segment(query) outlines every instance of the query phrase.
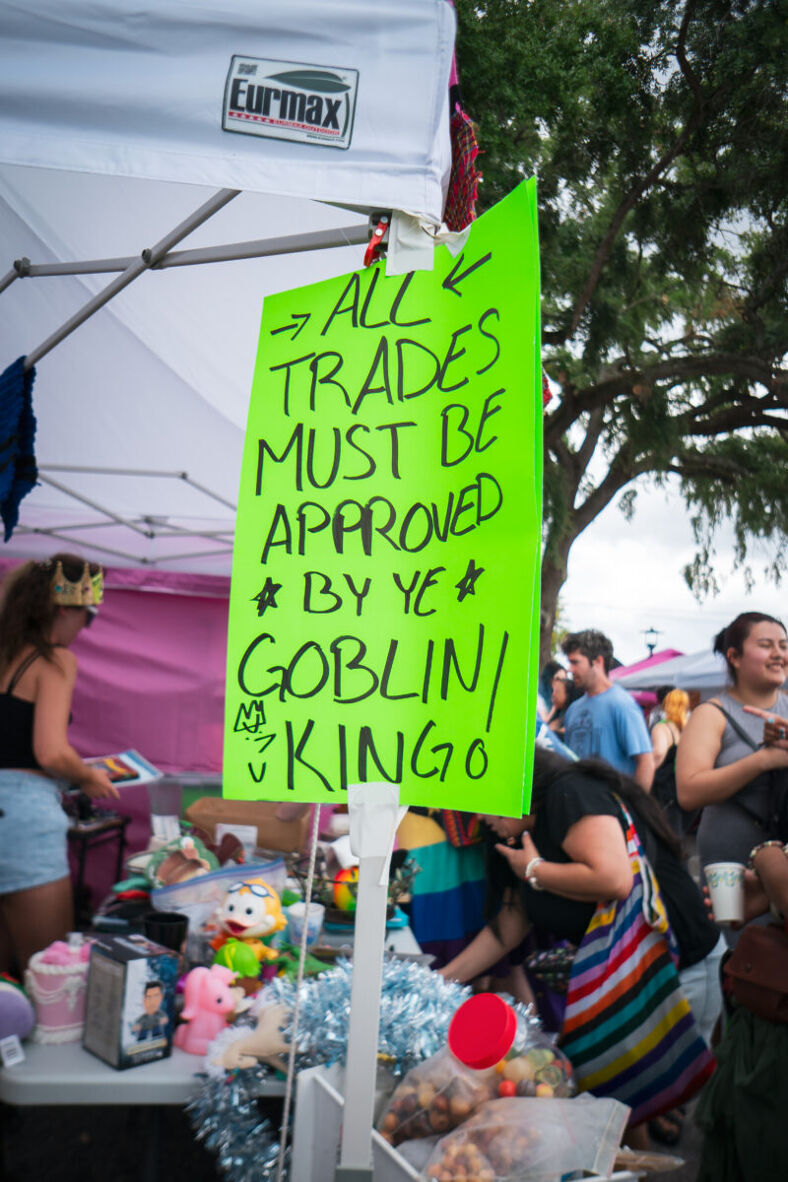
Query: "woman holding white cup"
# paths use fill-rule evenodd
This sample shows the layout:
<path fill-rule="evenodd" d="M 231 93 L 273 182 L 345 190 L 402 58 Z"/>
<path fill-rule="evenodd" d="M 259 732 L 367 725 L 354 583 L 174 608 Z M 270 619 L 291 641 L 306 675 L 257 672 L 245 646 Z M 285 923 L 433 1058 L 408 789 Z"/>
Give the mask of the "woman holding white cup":
<path fill-rule="evenodd" d="M 788 673 L 788 638 L 783 622 L 762 613 L 743 613 L 717 635 L 714 648 L 725 657 L 732 683 L 728 689 L 695 709 L 683 734 L 676 761 L 677 796 L 684 809 L 704 808 L 698 831 L 698 850 L 703 868 L 723 863 L 746 865 L 751 850 L 766 840 L 779 838 L 776 814 L 780 806 L 780 780 L 788 781 L 788 744 L 782 739 L 765 743 L 761 718 L 788 717 L 788 697 L 782 688 Z"/>

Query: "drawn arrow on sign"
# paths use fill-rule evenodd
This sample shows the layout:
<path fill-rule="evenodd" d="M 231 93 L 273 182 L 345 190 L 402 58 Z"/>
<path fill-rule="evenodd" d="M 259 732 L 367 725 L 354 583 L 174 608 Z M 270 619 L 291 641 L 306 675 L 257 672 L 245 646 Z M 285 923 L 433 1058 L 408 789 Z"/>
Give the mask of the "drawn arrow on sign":
<path fill-rule="evenodd" d="M 311 317 L 311 313 L 307 312 L 302 314 L 296 313 L 290 313 L 293 317 L 293 322 L 271 331 L 271 335 L 274 335 L 291 330 L 295 330 L 290 338 L 294 341 L 306 325 Z"/>
<path fill-rule="evenodd" d="M 462 292 L 458 290 L 458 285 L 472 273 L 491 259 L 491 253 L 489 252 L 470 266 L 460 274 L 457 273 L 462 265 L 464 260 L 464 253 L 461 253 L 458 259 L 449 273 L 443 280 L 442 287 L 460 297 L 462 296 Z"/>

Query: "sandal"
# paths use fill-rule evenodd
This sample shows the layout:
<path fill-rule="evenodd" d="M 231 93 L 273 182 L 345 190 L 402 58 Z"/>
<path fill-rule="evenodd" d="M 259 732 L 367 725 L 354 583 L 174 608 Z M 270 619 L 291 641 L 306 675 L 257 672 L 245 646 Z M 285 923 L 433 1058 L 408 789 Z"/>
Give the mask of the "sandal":
<path fill-rule="evenodd" d="M 679 1107 L 664 1113 L 648 1122 L 648 1132 L 653 1141 L 668 1147 L 673 1147 L 678 1143 L 682 1135 L 684 1119 L 683 1112 Z"/>

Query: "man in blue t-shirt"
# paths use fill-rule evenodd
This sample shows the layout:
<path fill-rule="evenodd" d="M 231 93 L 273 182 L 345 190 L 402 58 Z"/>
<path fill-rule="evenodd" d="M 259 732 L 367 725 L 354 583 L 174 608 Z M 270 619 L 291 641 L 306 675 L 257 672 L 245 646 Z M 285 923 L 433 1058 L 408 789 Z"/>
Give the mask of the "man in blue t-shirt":
<path fill-rule="evenodd" d="M 652 745 L 642 712 L 630 695 L 611 681 L 609 677 L 613 653 L 611 642 L 603 633 L 590 629 L 567 635 L 562 645 L 576 685 L 584 695 L 568 707 L 565 717 L 565 742 L 579 758 L 595 757 L 605 760 L 619 770 L 633 777 L 646 791 L 650 791 L 654 773 Z"/>

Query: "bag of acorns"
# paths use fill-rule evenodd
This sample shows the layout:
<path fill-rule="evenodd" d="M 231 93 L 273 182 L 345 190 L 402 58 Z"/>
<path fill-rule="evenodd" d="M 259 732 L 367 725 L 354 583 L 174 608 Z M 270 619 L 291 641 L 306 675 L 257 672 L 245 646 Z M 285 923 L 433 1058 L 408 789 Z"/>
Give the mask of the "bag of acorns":
<path fill-rule="evenodd" d="M 421 1176 L 431 1182 L 556 1182 L 565 1177 L 577 1177 L 579 1172 L 609 1176 L 630 1111 L 628 1107 L 612 1099 L 586 1096 L 574 1100 L 522 1098 L 496 1099 L 484 1105 L 460 1128 L 438 1141 Z"/>
<path fill-rule="evenodd" d="M 457 1060 L 448 1048 L 443 1049 L 411 1070 L 395 1090 L 387 1107 L 379 1121 L 378 1130 L 386 1141 L 395 1146 L 406 1140 L 416 1139 L 449 1132 L 461 1124 L 486 1101 L 496 1095 L 500 1077 L 494 1070 L 481 1071 L 470 1069 Z"/>

